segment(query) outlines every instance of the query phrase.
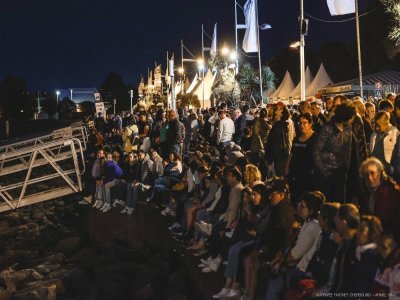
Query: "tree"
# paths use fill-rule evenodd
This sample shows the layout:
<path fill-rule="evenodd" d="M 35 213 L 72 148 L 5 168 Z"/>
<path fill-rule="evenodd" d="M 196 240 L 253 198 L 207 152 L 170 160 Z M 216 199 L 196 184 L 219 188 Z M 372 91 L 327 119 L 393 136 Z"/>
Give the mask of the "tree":
<path fill-rule="evenodd" d="M 57 111 L 57 100 L 56 96 L 52 93 L 48 93 L 45 98 L 45 99 L 41 101 L 41 106 L 42 110 L 46 112 L 49 116 L 50 118 L 55 115 L 55 114 Z"/>
<path fill-rule="evenodd" d="M 76 104 L 67 97 L 64 97 L 60 102 L 59 100 L 58 111 L 61 119 L 62 118 L 69 118 L 73 116 L 75 114 L 76 110 Z"/>
<path fill-rule="evenodd" d="M 84 102 L 80 103 L 81 112 L 85 115 L 87 116 L 94 115 L 96 111 L 95 104 L 94 102 L 90 101 L 82 101 Z"/>
<path fill-rule="evenodd" d="M 183 108 L 189 108 L 191 107 L 196 108 L 196 109 L 201 107 L 200 100 L 199 102 L 198 96 L 190 93 L 186 93 L 186 94 L 179 93 L 176 98 L 178 106 L 178 107 Z"/>
<path fill-rule="evenodd" d="M 400 52 L 400 0 L 380 0 L 384 8 L 385 13 L 387 17 L 388 28 L 389 28 L 386 40 L 386 47 L 387 53 L 390 59 L 394 59 Z"/>
<path fill-rule="evenodd" d="M 238 101 L 240 101 L 240 94 L 241 92 L 240 87 L 232 71 L 225 67 L 218 69 L 214 85 L 212 88 L 212 96 L 219 102 L 230 103 L 232 107 L 237 105 Z M 217 104 L 219 103 L 214 103 Z"/>
<path fill-rule="evenodd" d="M 130 110 L 130 101 L 129 88 L 125 84 L 121 76 L 111 71 L 106 77 L 105 82 L 101 86 L 100 90 L 103 95 L 103 99 L 111 104 L 112 108 L 114 99 L 116 99 L 116 111 L 125 110 Z"/>
<path fill-rule="evenodd" d="M 261 102 L 261 95 L 259 75 L 248 62 L 241 67 L 237 76 L 237 79 L 239 83 L 242 94 L 242 100 L 246 101 L 249 104 L 253 104 L 254 102 L 259 103 Z M 276 78 L 274 72 L 267 66 L 262 66 L 263 91 L 264 94 L 270 91 L 275 89 L 275 84 Z"/>
<path fill-rule="evenodd" d="M 25 80 L 17 77 L 9 76 L 0 81 L 0 110 L 4 118 L 31 119 L 37 106 L 34 95 L 29 94 L 27 84 Z"/>

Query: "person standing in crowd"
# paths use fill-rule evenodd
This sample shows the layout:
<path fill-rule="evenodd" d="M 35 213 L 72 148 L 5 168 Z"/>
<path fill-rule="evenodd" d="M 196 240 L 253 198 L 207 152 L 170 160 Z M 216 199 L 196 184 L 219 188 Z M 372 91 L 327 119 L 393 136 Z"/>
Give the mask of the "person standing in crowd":
<path fill-rule="evenodd" d="M 234 121 L 235 127 L 234 142 L 240 146 L 241 140 L 244 134 L 243 131 L 247 126 L 247 123 L 246 114 L 242 113 L 242 112 L 239 107 L 234 110 Z"/>
<path fill-rule="evenodd" d="M 375 110 L 375 105 L 371 103 L 368 102 L 364 104 L 361 100 L 357 99 L 353 101 L 353 103 L 356 108 L 357 112 L 362 118 L 366 140 L 367 147 L 369 146 L 370 140 L 373 130 L 374 126 Z M 372 120 L 370 117 L 368 116 L 372 116 Z M 367 111 L 369 111 L 368 115 Z"/>
<path fill-rule="evenodd" d="M 276 175 L 280 177 L 287 175 L 289 159 L 291 153 L 292 143 L 295 133 L 293 122 L 290 118 L 290 113 L 286 106 L 282 104 L 277 106 L 275 110 L 275 122 L 269 134 L 265 149 L 265 159 L 270 167 L 273 163 L 273 168 Z"/>
<path fill-rule="evenodd" d="M 167 126 L 168 126 L 167 131 L 167 150 L 169 152 L 165 154 L 168 155 L 168 153 L 173 152 L 180 154 L 181 148 L 181 144 L 184 140 L 185 129 L 183 124 L 179 122 L 177 114 L 175 110 L 171 110 L 169 113 L 169 118 Z"/>
<path fill-rule="evenodd" d="M 124 169 L 123 181 L 126 186 L 126 200 L 124 209 L 121 212 L 121 214 L 126 214 L 130 215 L 133 211 L 132 207 L 133 201 L 133 184 L 135 177 L 136 179 L 137 163 L 137 157 L 136 153 L 132 152 L 130 153 L 129 153 L 127 157 L 127 161 L 125 162 Z"/>
<path fill-rule="evenodd" d="M 257 154 L 257 156 L 261 156 L 260 155 L 264 150 L 265 152 L 264 145 L 265 145 L 267 141 L 268 135 L 272 126 L 268 123 L 268 112 L 266 108 L 262 108 L 260 111 L 259 116 L 253 122 L 251 140 L 251 153 L 253 154 Z"/>
<path fill-rule="evenodd" d="M 190 148 L 190 142 L 192 138 L 192 128 L 189 119 L 186 117 L 184 108 L 178 108 L 179 122 L 183 124 L 185 128 L 185 137 L 183 141 L 183 147 L 182 151 L 184 156 L 188 156 Z"/>
<path fill-rule="evenodd" d="M 317 133 L 319 133 L 321 131 L 322 127 L 326 125 L 328 121 L 328 118 L 322 113 L 322 109 L 321 104 L 319 101 L 313 101 L 311 104 L 311 109 L 313 121 L 313 130 Z"/>
<path fill-rule="evenodd" d="M 397 142 L 398 138 L 400 134 L 395 126 L 391 125 L 390 120 L 390 113 L 382 111 L 376 115 L 375 130 L 371 136 L 370 145 L 370 149 L 371 155 L 377 158 L 382 162 L 385 167 L 386 173 L 390 174 L 390 164 L 392 157 L 393 151 Z"/>
<path fill-rule="evenodd" d="M 357 143 L 358 157 L 359 161 L 361 162 L 365 160 L 368 156 L 368 152 L 366 140 L 366 136 L 365 132 L 364 125 L 362 118 L 363 108 L 363 103 L 361 102 L 361 106 L 359 101 L 363 101 L 358 99 L 357 97 L 351 104 L 356 110 L 356 114 L 353 119 L 352 124 L 352 126 L 353 134 Z"/>
<path fill-rule="evenodd" d="M 226 111 L 223 110 L 219 112 L 219 116 L 220 120 L 217 133 L 217 144 L 219 145 L 220 155 L 220 161 L 222 162 L 224 161 L 225 151 L 226 147 L 231 143 L 233 136 L 235 133 L 235 127 L 234 123 L 227 115 Z"/>
<path fill-rule="evenodd" d="M 358 157 L 357 144 L 352 132 L 351 123 L 356 113 L 355 108 L 346 103 L 339 105 L 335 110 L 335 114 L 330 121 L 322 130 L 316 142 L 313 154 L 317 181 L 317 185 L 326 196 L 329 201 L 333 201 L 341 203 L 354 199 L 357 190 L 359 186 L 358 182 Z"/>
<path fill-rule="evenodd" d="M 85 187 L 84 194 L 87 194 L 87 196 L 84 196 L 83 199 L 86 203 L 91 203 L 95 195 L 95 190 L 96 186 L 95 182 L 100 179 L 101 179 L 102 174 L 101 165 L 101 160 L 105 158 L 105 153 L 103 149 L 101 149 L 97 151 L 97 154 L 96 159 L 93 163 L 91 170 L 90 176 L 85 183 Z M 96 200 L 94 206 L 98 204 L 100 200 Z"/>
<path fill-rule="evenodd" d="M 293 204 L 297 203 L 299 197 L 306 192 L 313 190 L 314 186 L 314 172 L 313 151 L 315 143 L 317 139 L 317 135 L 313 130 L 313 121 L 310 113 L 305 113 L 300 115 L 299 120 L 299 127 L 300 135 L 294 138 L 292 148 L 292 154 L 290 159 L 288 177 L 289 184 L 291 195 L 291 200 Z"/>

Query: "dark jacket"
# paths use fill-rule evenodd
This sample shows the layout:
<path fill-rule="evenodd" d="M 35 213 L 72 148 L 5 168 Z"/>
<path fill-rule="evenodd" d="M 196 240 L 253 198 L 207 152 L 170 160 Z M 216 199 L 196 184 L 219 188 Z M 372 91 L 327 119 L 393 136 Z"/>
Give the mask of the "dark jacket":
<path fill-rule="evenodd" d="M 365 133 L 364 124 L 362 118 L 357 114 L 354 119 L 352 126 L 353 133 L 355 137 L 357 144 L 358 154 L 358 158 L 360 162 L 364 161 L 368 156 L 368 152 Z"/>
<path fill-rule="evenodd" d="M 124 173 L 123 177 L 126 182 L 131 182 L 135 179 L 137 167 L 137 163 L 135 163 L 131 165 L 129 163 L 125 163 L 123 167 L 123 171 Z"/>
<path fill-rule="evenodd" d="M 337 244 L 335 243 L 331 232 L 321 232 L 320 240 L 318 243 L 316 251 L 313 256 L 307 268 L 307 272 L 309 272 L 312 274 L 313 278 L 317 280 L 319 286 L 324 286 L 328 282 L 330 269 L 337 250 Z"/>
<path fill-rule="evenodd" d="M 228 208 L 229 202 L 230 186 L 228 185 L 223 185 L 222 190 L 221 197 L 217 204 L 211 213 L 211 215 L 220 215 L 226 212 L 227 208 Z"/>
<path fill-rule="evenodd" d="M 181 141 L 180 132 L 180 122 L 176 119 L 172 120 L 174 121 L 169 121 L 168 123 L 167 140 L 167 144 L 171 147 L 175 145 L 179 145 Z"/>
<path fill-rule="evenodd" d="M 354 278 L 355 274 L 357 274 L 356 243 L 356 237 L 351 239 L 344 242 L 340 247 L 336 255 L 337 263 L 336 275 L 333 286 L 331 292 L 335 293 L 347 293 L 354 292 L 355 287 L 357 284 L 357 278 Z"/>
<path fill-rule="evenodd" d="M 255 244 L 256 250 L 262 249 L 265 254 L 265 258 L 272 259 L 279 250 L 286 246 L 289 246 L 291 239 L 293 222 L 295 222 L 295 216 L 296 212 L 292 205 L 287 200 L 283 200 L 276 206 L 270 206 L 265 211 L 261 213 L 261 218 L 257 226 L 256 240 Z"/>
<path fill-rule="evenodd" d="M 288 159 L 290 152 L 290 147 L 291 141 L 289 141 L 289 132 L 288 125 L 287 121 L 282 119 L 274 123 L 268 137 L 265 149 L 265 159 L 270 162 L 282 161 Z"/>

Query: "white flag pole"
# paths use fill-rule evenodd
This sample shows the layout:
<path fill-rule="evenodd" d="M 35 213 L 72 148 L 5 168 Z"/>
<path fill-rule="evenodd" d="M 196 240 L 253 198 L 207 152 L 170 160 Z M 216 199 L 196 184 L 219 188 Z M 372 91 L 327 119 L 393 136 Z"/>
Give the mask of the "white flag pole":
<path fill-rule="evenodd" d="M 360 93 L 360 97 L 363 98 L 363 84 L 362 65 L 361 49 L 360 40 L 360 34 L 359 17 L 359 13 L 358 0 L 355 0 L 355 4 L 356 24 L 356 31 L 357 39 L 358 59 L 358 65 L 359 77 Z"/>
<path fill-rule="evenodd" d="M 236 52 L 236 74 L 238 74 L 239 70 L 238 52 L 238 31 L 237 12 L 237 8 L 238 4 L 236 0 L 234 0 L 235 4 L 235 32 Z"/>
<path fill-rule="evenodd" d="M 305 44 L 304 27 L 303 29 L 304 23 L 304 1 L 300 0 L 300 77 L 301 97 L 301 101 L 305 101 L 306 95 L 305 74 Z"/>
<path fill-rule="evenodd" d="M 204 52 L 204 27 L 202 23 L 202 59 L 203 63 L 202 72 L 202 89 L 203 105 L 203 109 L 205 106 L 205 88 L 204 81 L 205 77 L 204 72 L 205 66 L 205 62 L 204 57 L 205 59 Z"/>
<path fill-rule="evenodd" d="M 259 67 L 260 85 L 261 100 L 261 104 L 263 104 L 263 83 L 262 72 L 261 53 L 260 32 L 259 20 L 258 7 L 258 1 L 256 0 L 254 0 L 254 3 L 256 11 L 256 15 L 257 33 L 258 53 Z"/>

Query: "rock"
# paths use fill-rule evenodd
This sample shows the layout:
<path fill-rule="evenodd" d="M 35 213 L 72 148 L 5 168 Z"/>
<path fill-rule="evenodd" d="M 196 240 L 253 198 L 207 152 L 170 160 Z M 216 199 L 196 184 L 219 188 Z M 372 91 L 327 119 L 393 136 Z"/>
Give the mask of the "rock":
<path fill-rule="evenodd" d="M 58 242 L 54 249 L 55 252 L 59 252 L 63 253 L 67 256 L 69 256 L 76 252 L 79 249 L 81 241 L 79 237 L 71 237 L 58 241 Z"/>
<path fill-rule="evenodd" d="M 65 291 L 65 287 L 62 281 L 57 279 L 53 279 L 49 280 L 43 281 L 38 281 L 30 283 L 28 287 L 24 289 L 18 291 L 13 295 L 13 299 L 44 299 L 53 300 L 57 299 L 57 295 L 62 295 Z"/>
<path fill-rule="evenodd" d="M 43 219 L 46 215 L 43 211 L 39 209 L 35 209 L 31 215 L 31 218 L 36 221 L 39 221 Z"/>
<path fill-rule="evenodd" d="M 0 232 L 9 228 L 9 225 L 7 221 L 0 221 Z"/>
<path fill-rule="evenodd" d="M 33 270 L 32 275 L 35 280 L 41 280 L 45 277 L 39 273 L 35 271 L 34 272 Z"/>
<path fill-rule="evenodd" d="M 64 254 L 62 253 L 56 253 L 46 257 L 46 261 L 50 263 L 61 263 L 65 262 L 66 259 Z"/>

